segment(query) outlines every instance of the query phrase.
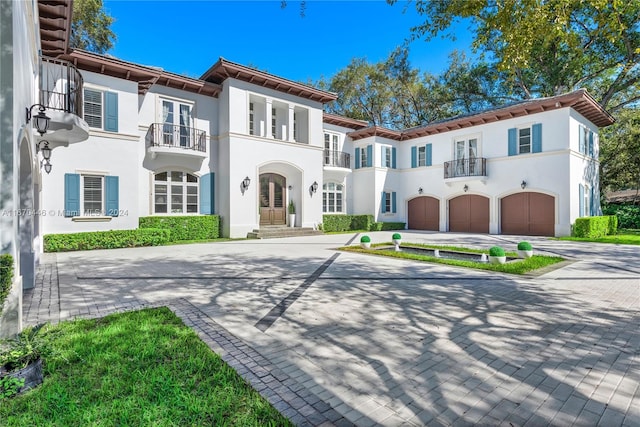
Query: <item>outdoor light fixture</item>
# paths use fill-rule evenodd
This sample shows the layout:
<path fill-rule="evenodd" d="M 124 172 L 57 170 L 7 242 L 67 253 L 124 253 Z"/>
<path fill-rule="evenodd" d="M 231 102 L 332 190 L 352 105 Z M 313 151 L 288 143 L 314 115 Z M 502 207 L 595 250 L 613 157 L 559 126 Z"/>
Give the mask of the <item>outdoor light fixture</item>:
<path fill-rule="evenodd" d="M 243 194 L 248 188 L 250 184 L 250 178 L 247 176 L 241 183 L 241 190 Z"/>
<path fill-rule="evenodd" d="M 312 185 L 309 187 L 310 195 L 312 195 L 317 192 L 318 186 L 318 185 L 317 181 L 314 181 Z"/>
<path fill-rule="evenodd" d="M 51 172 L 52 168 L 52 166 L 48 159 L 46 159 L 44 166 L 45 171 L 48 175 Z"/>
<path fill-rule="evenodd" d="M 291 185 L 290 186 L 289 184 L 288 189 L 290 192 L 293 188 L 293 186 Z"/>
<path fill-rule="evenodd" d="M 525 189 L 527 184 L 525 180 L 522 180 L 521 184 L 520 185 L 523 190 Z"/>
<path fill-rule="evenodd" d="M 30 108 L 26 108 L 26 123 L 29 123 L 33 117 L 35 124 L 37 132 L 42 136 L 45 134 L 48 128 L 50 119 L 44 112 L 47 108 L 41 104 L 33 104 Z M 32 109 L 37 106 L 39 107 L 39 111 L 37 115 L 32 116 Z"/>
<path fill-rule="evenodd" d="M 423 188 L 421 187 L 419 187 L 418 192 L 419 194 L 423 194 Z"/>
<path fill-rule="evenodd" d="M 42 140 L 36 144 L 36 152 L 41 151 L 44 159 L 48 161 L 50 159 L 51 155 L 51 151 L 52 151 L 49 146 L 49 142 L 45 140 Z"/>
<path fill-rule="evenodd" d="M 467 192 L 469 188 L 468 185 L 465 184 L 463 188 L 464 192 Z"/>

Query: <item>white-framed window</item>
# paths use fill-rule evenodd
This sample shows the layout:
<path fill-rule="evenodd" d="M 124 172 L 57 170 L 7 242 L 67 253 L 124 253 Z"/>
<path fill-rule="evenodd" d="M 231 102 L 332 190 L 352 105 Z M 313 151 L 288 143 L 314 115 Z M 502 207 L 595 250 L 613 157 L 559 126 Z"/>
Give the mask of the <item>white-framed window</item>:
<path fill-rule="evenodd" d="M 357 149 L 361 150 L 360 151 L 360 167 L 364 168 L 367 167 L 368 163 L 367 151 L 367 147 L 362 147 Z"/>
<path fill-rule="evenodd" d="M 249 134 L 251 135 L 255 135 L 255 128 L 254 107 L 254 103 L 250 101 L 249 106 Z"/>
<path fill-rule="evenodd" d="M 392 196 L 390 192 L 386 192 L 384 193 L 385 197 L 383 202 L 384 204 L 384 212 L 391 212 L 392 208 Z"/>
<path fill-rule="evenodd" d="M 84 104 L 83 109 L 85 122 L 92 128 L 103 129 L 103 92 L 101 91 L 85 88 L 84 91 Z"/>
<path fill-rule="evenodd" d="M 196 142 L 193 130 L 193 121 L 192 112 L 194 108 L 194 104 L 188 101 L 160 98 L 160 120 L 162 124 L 162 144 L 170 146 L 193 147 Z"/>
<path fill-rule="evenodd" d="M 82 207 L 81 211 L 83 216 L 102 216 L 104 211 L 104 177 L 99 175 L 82 175 L 81 207 Z"/>
<path fill-rule="evenodd" d="M 426 146 L 418 146 L 417 149 L 418 157 L 417 155 L 418 166 L 426 166 Z"/>
<path fill-rule="evenodd" d="M 522 154 L 531 153 L 531 127 L 522 128 L 518 129 L 518 154 Z"/>
<path fill-rule="evenodd" d="M 198 189 L 198 177 L 192 174 L 180 171 L 167 171 L 154 174 L 154 187 L 153 198 L 154 214 L 170 214 L 198 213 L 199 198 Z"/>
<path fill-rule="evenodd" d="M 384 145 L 383 150 L 382 167 L 391 168 L 392 166 L 392 148 Z"/>
<path fill-rule="evenodd" d="M 344 206 L 343 202 L 344 198 L 344 185 L 332 182 L 327 183 L 323 184 L 323 213 L 343 213 Z"/>

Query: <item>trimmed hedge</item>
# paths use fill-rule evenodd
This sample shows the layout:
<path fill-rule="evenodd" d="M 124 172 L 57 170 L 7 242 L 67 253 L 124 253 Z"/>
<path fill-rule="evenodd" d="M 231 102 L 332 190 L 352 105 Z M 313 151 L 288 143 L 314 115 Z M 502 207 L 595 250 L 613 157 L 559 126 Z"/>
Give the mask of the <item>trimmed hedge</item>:
<path fill-rule="evenodd" d="M 617 218 L 619 228 L 628 229 L 640 229 L 640 205 L 623 204 L 625 205 L 609 205 L 603 206 L 603 213 L 606 215 L 615 215 Z"/>
<path fill-rule="evenodd" d="M 370 230 L 373 231 L 399 230 L 404 230 L 405 228 L 405 223 L 403 222 L 377 222 L 372 224 Z"/>
<path fill-rule="evenodd" d="M 9 254 L 2 254 L 0 257 L 0 314 L 2 313 L 4 301 L 8 295 L 12 285 L 14 272 L 13 271 L 14 266 L 13 263 L 13 257 Z"/>
<path fill-rule="evenodd" d="M 220 237 L 220 217 L 217 215 L 204 215 L 200 216 L 152 216 L 139 218 L 139 227 L 142 229 L 167 229 L 171 231 L 171 241 L 190 240 L 203 240 L 216 239 Z"/>
<path fill-rule="evenodd" d="M 616 234 L 617 230 L 617 218 L 614 216 L 595 216 L 591 217 L 585 217 L 577 218 L 572 230 L 572 236 L 577 237 L 594 239 L 608 235 Z"/>
<path fill-rule="evenodd" d="M 44 244 L 44 252 L 50 252 L 102 249 L 125 248 L 145 246 L 155 246 L 165 244 L 171 241 L 170 231 L 165 229 L 158 229 L 144 228 L 146 229 L 122 230 L 117 230 L 63 234 L 52 234 L 43 236 Z"/>
<path fill-rule="evenodd" d="M 356 230 L 376 231 L 393 230 L 401 230 L 405 229 L 405 222 L 374 222 L 374 215 L 335 215 L 329 214 L 323 216 L 322 230 L 326 232 L 336 232 Z"/>

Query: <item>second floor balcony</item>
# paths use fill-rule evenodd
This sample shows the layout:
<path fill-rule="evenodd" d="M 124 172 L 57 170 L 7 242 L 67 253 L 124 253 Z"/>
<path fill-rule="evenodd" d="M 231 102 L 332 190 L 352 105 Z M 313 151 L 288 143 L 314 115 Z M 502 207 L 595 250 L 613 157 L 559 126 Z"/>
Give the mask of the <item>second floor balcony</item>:
<path fill-rule="evenodd" d="M 323 165 L 326 166 L 341 168 L 349 169 L 351 168 L 350 161 L 350 154 L 338 151 L 330 150 L 324 150 L 324 161 Z"/>
<path fill-rule="evenodd" d="M 206 150 L 206 131 L 186 126 L 161 123 L 152 123 L 149 128 L 145 139 L 148 153 L 149 151 L 154 159 L 158 154 L 175 155 L 203 158 L 207 157 Z"/>
<path fill-rule="evenodd" d="M 483 178 L 487 176 L 486 165 L 486 158 L 476 157 L 474 158 L 464 159 L 458 159 L 450 161 L 444 163 L 444 179 L 458 178 L 477 177 Z"/>

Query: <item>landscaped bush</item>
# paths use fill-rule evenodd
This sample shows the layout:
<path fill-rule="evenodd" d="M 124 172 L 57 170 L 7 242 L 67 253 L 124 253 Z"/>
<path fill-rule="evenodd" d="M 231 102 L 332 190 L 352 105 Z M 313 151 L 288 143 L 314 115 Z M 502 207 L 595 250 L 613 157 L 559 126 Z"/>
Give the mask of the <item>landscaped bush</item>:
<path fill-rule="evenodd" d="M 626 229 L 640 229 L 640 205 L 633 205 L 628 204 L 624 205 L 607 205 L 603 206 L 603 213 L 606 215 L 615 215 L 617 218 L 619 228 Z"/>
<path fill-rule="evenodd" d="M 371 241 L 369 236 L 365 235 L 361 237 L 360 242 L 363 243 L 370 243 Z"/>
<path fill-rule="evenodd" d="M 490 256 L 501 257 L 505 256 L 505 252 L 504 249 L 498 246 L 495 246 L 490 248 L 489 253 Z"/>
<path fill-rule="evenodd" d="M 219 238 L 220 234 L 220 217 L 217 215 L 204 215 L 200 216 L 161 216 L 139 217 L 139 227 L 142 229 L 167 229 L 171 231 L 171 241 L 190 240 L 206 240 Z"/>
<path fill-rule="evenodd" d="M 532 246 L 529 242 L 523 241 L 518 243 L 517 248 L 519 250 L 525 251 L 529 251 L 532 250 Z"/>
<path fill-rule="evenodd" d="M 610 231 L 615 228 L 615 220 L 612 220 L 610 216 L 595 216 L 591 217 L 587 217 L 577 218 L 573 227 L 572 232 L 572 237 L 591 238 L 599 238 L 611 234 Z M 613 230 L 614 235 L 617 230 Z"/>
<path fill-rule="evenodd" d="M 9 254 L 2 254 L 0 257 L 0 314 L 2 313 L 3 305 L 12 285 L 13 275 L 13 257 Z"/>
<path fill-rule="evenodd" d="M 398 230 L 404 230 L 405 228 L 405 223 L 403 222 L 376 222 L 371 225 L 370 231 L 377 231 Z"/>
<path fill-rule="evenodd" d="M 170 236 L 171 232 L 165 229 L 161 229 L 143 228 L 145 229 L 125 230 L 116 230 L 92 232 L 86 232 L 66 234 L 52 234 L 43 236 L 44 244 L 44 252 L 50 252 L 102 249 L 123 248 L 146 246 L 155 246 L 165 244 L 171 241 Z"/>
<path fill-rule="evenodd" d="M 337 232 L 355 230 L 370 230 L 371 224 L 373 224 L 373 215 L 330 215 L 323 215 L 323 231 L 328 232 Z"/>

